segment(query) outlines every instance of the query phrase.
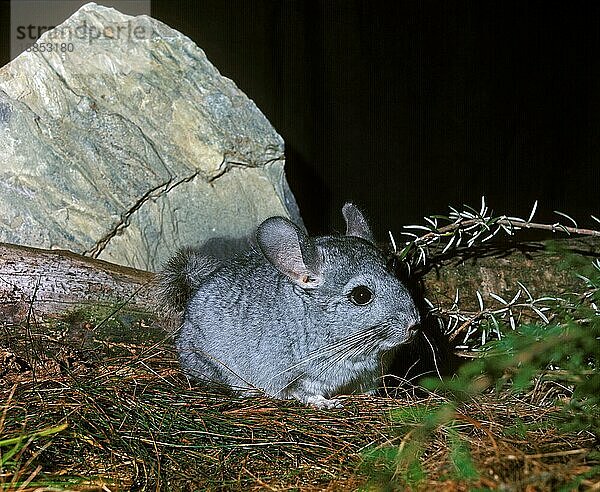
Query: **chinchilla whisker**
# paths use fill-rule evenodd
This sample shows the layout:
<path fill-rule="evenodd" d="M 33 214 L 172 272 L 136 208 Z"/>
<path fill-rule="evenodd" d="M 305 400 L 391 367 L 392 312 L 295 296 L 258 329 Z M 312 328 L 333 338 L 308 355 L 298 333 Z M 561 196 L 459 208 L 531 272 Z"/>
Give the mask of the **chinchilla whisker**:
<path fill-rule="evenodd" d="M 424 332 L 421 332 L 421 333 L 427 342 L 432 352 L 435 369 L 437 375 L 440 380 L 442 380 L 443 379 L 440 373 L 438 366 L 437 359 L 434 348 L 428 337 L 426 336 Z"/>
<path fill-rule="evenodd" d="M 376 342 L 378 339 L 377 333 L 373 333 L 371 328 L 370 333 L 366 333 L 356 339 L 354 339 L 349 343 L 340 344 L 333 353 L 334 357 L 329 360 L 334 362 L 338 362 L 344 359 L 359 353 L 369 353 L 373 350 L 365 350 L 365 345 L 369 342 Z"/>
<path fill-rule="evenodd" d="M 341 339 L 331 344 L 324 346 L 320 351 L 326 350 L 330 352 L 334 352 L 347 346 L 353 345 L 362 341 L 367 337 L 370 336 L 371 329 L 366 329 L 368 330 L 363 330 L 352 335 Z"/>
<path fill-rule="evenodd" d="M 364 336 L 354 344 L 349 344 L 340 348 L 336 353 L 336 357 L 332 357 L 328 360 L 322 362 L 323 366 L 319 368 L 318 376 L 321 376 L 344 359 L 350 359 L 358 355 L 369 355 L 377 349 L 380 340 L 385 333 L 388 326 L 386 325 L 381 325 L 365 330 Z M 338 365 L 338 371 L 342 369 L 342 367 Z"/>
<path fill-rule="evenodd" d="M 349 344 L 347 342 L 351 339 L 353 347 L 354 346 L 360 347 L 364 340 L 364 335 L 362 332 L 360 337 L 356 336 L 347 337 L 335 344 L 330 345 L 327 351 L 318 351 L 310 360 L 321 358 L 322 360 L 316 364 L 315 369 L 319 369 L 315 377 L 318 378 L 337 363 L 339 359 L 344 359 L 338 355 L 340 354 L 344 354 L 345 350 Z M 290 381 L 284 386 L 278 390 L 279 395 L 282 393 L 305 375 L 301 373 Z M 326 358 L 325 355 L 329 355 L 333 354 L 337 354 L 335 358 Z M 295 365 L 297 366 L 310 361 L 306 359 Z M 288 368 L 277 375 L 280 375 L 294 368 Z M 331 352 L 333 348 L 335 351 Z M 275 375 L 271 380 L 274 379 Z"/>
<path fill-rule="evenodd" d="M 363 340 L 354 347 L 350 348 L 347 350 L 339 352 L 336 357 L 325 361 L 325 364 L 320 367 L 317 374 L 319 378 L 333 369 L 335 369 L 332 373 L 336 375 L 345 370 L 345 366 L 339 363 L 345 360 L 351 360 L 354 356 L 368 354 L 372 352 L 376 347 L 378 343 L 378 339 L 373 336 L 373 340 Z M 371 341 L 372 342 L 370 347 L 365 345 L 367 341 Z"/>
<path fill-rule="evenodd" d="M 342 342 L 338 342 L 338 343 L 327 345 L 311 353 L 306 357 L 296 364 L 288 367 L 273 377 L 276 377 L 285 373 L 300 366 L 312 361 L 316 359 L 322 358 L 333 353 L 337 352 L 343 344 Z M 358 340 L 360 337 L 356 337 L 358 342 Z"/>
<path fill-rule="evenodd" d="M 337 346 L 332 346 L 323 350 L 319 350 L 311 354 L 294 365 L 290 366 L 271 377 L 267 382 L 267 384 L 272 382 L 276 378 L 301 366 L 303 366 L 315 360 L 322 359 L 325 361 L 329 360 L 325 357 L 333 353 L 337 353 L 334 351 L 340 347 Z M 290 386 L 299 379 L 305 375 L 301 373 L 289 382 L 282 388 L 277 391 L 282 392 Z M 320 365 L 317 363 L 317 367 Z"/>
<path fill-rule="evenodd" d="M 355 356 L 362 354 L 367 355 L 373 352 L 377 347 L 380 337 L 380 331 L 377 331 L 372 328 L 366 338 L 364 337 L 349 346 L 340 347 L 335 356 L 327 360 L 323 361 L 324 366 L 320 367 L 318 374 L 320 376 L 345 359 L 350 359 Z M 341 370 L 340 365 L 337 370 Z"/>
<path fill-rule="evenodd" d="M 354 355 L 363 352 L 363 348 L 366 342 L 370 341 L 375 342 L 378 340 L 378 333 L 373 333 L 373 328 L 369 328 L 332 344 L 326 346 L 311 357 L 310 361 L 321 357 L 322 359 L 315 367 L 318 371 L 315 376 L 319 377 L 325 373 L 343 359 L 347 358 L 350 351 Z M 284 391 L 304 375 L 300 374 L 289 382 L 282 388 L 278 389 L 280 393 Z M 295 367 L 290 367 L 273 377 L 271 380 L 280 375 L 291 370 Z M 309 362 L 308 358 L 295 365 L 296 366 Z M 325 358 L 326 355 L 334 355 L 334 357 Z M 373 350 L 376 344 L 374 342 L 373 347 L 369 352 Z"/>
<path fill-rule="evenodd" d="M 375 327 L 379 329 L 373 328 L 371 333 L 370 333 L 358 343 L 351 347 L 345 355 L 348 357 L 353 357 L 360 354 L 365 355 L 369 355 L 375 351 L 379 345 L 381 339 L 381 335 L 385 332 L 385 327 Z"/>
<path fill-rule="evenodd" d="M 317 363 L 315 368 L 319 368 L 323 363 L 328 364 L 332 359 L 327 357 L 327 356 L 344 351 L 344 345 L 340 343 L 335 345 L 330 346 L 325 350 L 319 350 L 311 356 L 304 359 L 298 363 L 285 369 L 269 379 L 270 382 L 277 377 L 298 367 L 315 360 L 322 359 L 321 362 Z M 293 379 L 278 391 L 282 392 L 303 376 L 301 372 L 297 377 Z M 361 340 L 356 340 L 354 343 L 358 344 Z"/>
<path fill-rule="evenodd" d="M 281 394 L 287 389 L 291 386 L 297 381 L 303 377 L 303 375 L 301 372 L 300 374 L 290 381 L 284 386 L 278 390 L 275 391 L 276 394 Z"/>
<path fill-rule="evenodd" d="M 339 354 L 340 356 L 340 360 L 344 358 L 351 358 L 357 355 L 369 355 L 377 348 L 380 338 L 376 332 L 367 337 L 362 339 L 351 347 L 348 347 L 348 350 L 344 353 Z"/>
<path fill-rule="evenodd" d="M 347 337 L 342 338 L 324 346 L 315 351 L 319 353 L 330 352 L 336 352 L 339 348 L 364 340 L 364 336 L 369 336 L 372 331 L 372 327 L 355 333 Z"/>
<path fill-rule="evenodd" d="M 364 344 L 364 337 L 359 340 L 355 341 L 352 345 L 348 345 L 342 346 L 333 354 L 334 356 L 327 359 L 323 359 L 316 367 L 318 371 L 317 374 L 319 377 L 332 367 L 336 365 L 341 361 L 349 357 L 347 355 L 358 351 Z"/>
<path fill-rule="evenodd" d="M 274 375 L 269 381 L 283 374 L 317 359 L 346 350 L 347 346 L 351 344 L 355 344 L 359 345 L 363 343 L 366 335 L 373 330 L 371 328 L 361 331 L 337 341 L 319 348 L 297 363 Z"/>
<path fill-rule="evenodd" d="M 248 381 L 238 374 L 226 364 L 221 360 L 204 351 L 197 349 L 192 350 L 196 354 L 201 354 L 206 357 L 212 360 L 217 364 L 224 368 L 233 375 L 238 378 L 244 383 L 248 385 L 248 387 L 259 392 L 264 392 L 262 389 L 257 387 Z"/>

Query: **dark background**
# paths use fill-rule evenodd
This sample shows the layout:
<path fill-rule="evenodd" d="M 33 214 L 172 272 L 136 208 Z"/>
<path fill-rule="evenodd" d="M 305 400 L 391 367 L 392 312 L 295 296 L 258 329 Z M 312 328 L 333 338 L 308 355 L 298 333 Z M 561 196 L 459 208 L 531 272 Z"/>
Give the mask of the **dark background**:
<path fill-rule="evenodd" d="M 381 240 L 389 229 L 397 233 L 403 224 L 422 222 L 421 216 L 447 212 L 449 204 L 458 207 L 465 203 L 478 207 L 483 194 L 496 213 L 527 216 L 534 200 L 539 200 L 538 220 L 556 221 L 553 209 L 568 213 L 583 225 L 599 227 L 588 216 L 600 214 L 600 2 L 455 2 L 414 0 L 397 2 L 358 1 L 191 0 L 152 2 L 152 15 L 195 40 L 222 74 L 232 79 L 261 109 L 286 141 L 288 179 L 310 231 L 319 232 L 342 228 L 340 207 L 347 198 L 363 206 Z M 2 65 L 8 61 L 7 30 L 2 28 Z M 8 25 L 8 2 L 0 4 L 2 25 Z"/>

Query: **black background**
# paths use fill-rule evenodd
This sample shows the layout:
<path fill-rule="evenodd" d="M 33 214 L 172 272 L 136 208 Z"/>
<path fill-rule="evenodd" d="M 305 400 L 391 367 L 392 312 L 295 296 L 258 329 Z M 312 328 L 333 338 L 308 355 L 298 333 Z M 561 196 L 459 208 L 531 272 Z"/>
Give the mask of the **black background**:
<path fill-rule="evenodd" d="M 553 210 L 560 210 L 580 220 L 580 225 L 594 226 L 589 214 L 600 215 L 600 2 L 455 2 L 414 0 L 395 2 L 358 1 L 192 0 L 151 3 L 153 16 L 195 40 L 222 74 L 232 79 L 259 107 L 286 141 L 288 179 L 310 231 L 321 232 L 341 228 L 340 206 L 349 198 L 363 207 L 381 240 L 389 229 L 398 233 L 402 224 L 419 223 L 423 215 L 447 212 L 447 206 L 466 203 L 477 207 L 483 194 L 496 213 L 527 216 L 534 200 L 539 200 L 539 220 L 556 221 Z M 2 64 L 8 62 L 8 1 L 0 4 Z"/>

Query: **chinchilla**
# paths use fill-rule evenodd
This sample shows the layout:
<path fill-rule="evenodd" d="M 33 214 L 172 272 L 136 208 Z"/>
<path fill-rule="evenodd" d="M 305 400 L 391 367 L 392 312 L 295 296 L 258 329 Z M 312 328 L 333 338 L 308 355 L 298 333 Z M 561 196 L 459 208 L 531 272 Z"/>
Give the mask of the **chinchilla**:
<path fill-rule="evenodd" d="M 382 373 L 382 356 L 387 352 L 412 340 L 416 334 L 419 315 L 407 288 L 387 269 L 385 257 L 373 244 L 372 233 L 362 213 L 352 203 L 346 203 L 342 210 L 346 223 L 346 234 L 311 238 L 301 229 L 284 217 L 270 217 L 259 226 L 253 242 L 244 242 L 250 250 L 226 259 L 191 249 L 183 250 L 169 261 L 159 277 L 163 293 L 175 307 L 185 307 L 177 347 L 183 369 L 192 378 L 247 391 L 261 390 L 276 398 L 292 398 L 320 407 L 340 406 L 334 395 L 375 390 Z"/>

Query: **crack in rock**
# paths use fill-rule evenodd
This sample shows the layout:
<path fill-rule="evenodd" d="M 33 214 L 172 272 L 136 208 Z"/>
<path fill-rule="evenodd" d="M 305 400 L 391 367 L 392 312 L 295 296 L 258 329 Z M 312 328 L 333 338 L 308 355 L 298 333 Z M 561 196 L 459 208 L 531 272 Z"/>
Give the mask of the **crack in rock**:
<path fill-rule="evenodd" d="M 84 255 L 98 258 L 106 248 L 111 240 L 129 226 L 131 218 L 148 200 L 160 198 L 178 186 L 184 183 L 188 183 L 200 175 L 200 170 L 194 173 L 173 183 L 173 177 L 150 189 L 125 212 L 121 214 L 121 218 L 117 224 L 100 239 L 96 242 L 94 246 L 88 250 L 84 251 Z M 212 184 L 227 173 L 231 169 L 237 167 L 247 167 L 248 163 L 228 161 L 225 157 L 219 166 L 220 171 L 206 180 L 208 183 Z M 281 157 L 267 161 L 265 164 L 281 159 Z"/>
<path fill-rule="evenodd" d="M 99 240 L 96 243 L 91 249 L 84 251 L 84 255 L 87 255 L 96 258 L 104 251 L 111 240 L 129 226 L 131 218 L 148 200 L 158 198 L 169 192 L 176 187 L 184 183 L 190 182 L 198 176 L 198 171 L 172 184 L 173 179 L 171 178 L 149 190 L 126 211 L 122 214 L 119 222 L 106 234 Z"/>

